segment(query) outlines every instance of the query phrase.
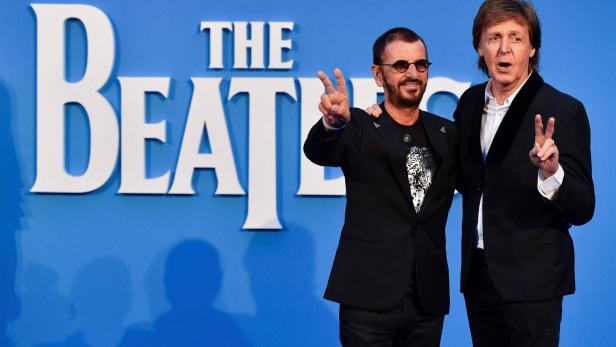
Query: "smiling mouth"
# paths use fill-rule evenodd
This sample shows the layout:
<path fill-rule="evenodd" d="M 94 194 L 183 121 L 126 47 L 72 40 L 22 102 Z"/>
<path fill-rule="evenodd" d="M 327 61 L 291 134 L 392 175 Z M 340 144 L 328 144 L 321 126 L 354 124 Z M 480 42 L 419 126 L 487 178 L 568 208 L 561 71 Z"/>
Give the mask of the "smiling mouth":
<path fill-rule="evenodd" d="M 405 90 L 406 92 L 415 93 L 419 91 L 420 89 L 420 85 L 414 82 L 409 82 L 401 85 L 401 90 Z"/>
<path fill-rule="evenodd" d="M 421 85 L 421 82 L 416 80 L 408 80 L 410 81 L 405 81 L 402 83 L 400 84 L 403 86 L 417 86 Z"/>

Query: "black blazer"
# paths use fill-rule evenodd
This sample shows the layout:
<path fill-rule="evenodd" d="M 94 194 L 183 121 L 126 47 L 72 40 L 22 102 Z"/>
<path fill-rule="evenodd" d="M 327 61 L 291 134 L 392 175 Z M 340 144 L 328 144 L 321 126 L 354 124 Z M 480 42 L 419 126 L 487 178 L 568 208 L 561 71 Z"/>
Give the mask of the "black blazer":
<path fill-rule="evenodd" d="M 385 112 L 376 120 L 360 109 L 351 109 L 352 117 L 346 128 L 337 133 L 327 133 L 320 119 L 312 128 L 304 145 L 304 152 L 311 161 L 321 166 L 340 166 L 345 176 L 347 197 L 345 220 L 334 262 L 324 298 L 347 305 L 372 310 L 387 310 L 399 303 L 404 294 L 411 276 L 411 264 L 415 263 L 415 274 L 420 307 L 428 314 L 445 315 L 449 309 L 449 292 L 448 269 L 445 247 L 445 226 L 454 191 L 455 179 L 457 132 L 452 122 L 423 111 L 420 114 L 428 140 L 441 164 L 426 197 L 419 215 L 414 212 L 405 166 L 397 152 L 402 150 L 400 133 L 392 118 Z"/>
<path fill-rule="evenodd" d="M 537 72 L 533 72 L 512 103 L 496 134 L 484 164 L 480 146 L 480 131 L 486 83 L 472 87 L 461 96 L 454 117 L 460 134 L 460 168 L 459 189 L 463 196 L 463 223 L 461 291 L 467 290 L 471 249 L 474 247 L 480 198 L 483 193 L 483 234 L 487 266 L 497 291 L 505 300 L 520 301 L 544 300 L 572 293 L 575 289 L 573 243 L 568 231 L 571 224 L 580 225 L 589 221 L 594 213 L 595 199 L 591 174 L 590 131 L 586 111 L 580 102 L 545 83 Z M 543 197 L 537 189 L 538 170 L 530 161 L 528 153 L 534 144 L 534 116 L 541 113 L 545 125 L 549 116 L 555 118 L 555 132 L 553 137 L 560 153 L 559 161 L 565 173 L 563 182 L 552 202 Z"/>

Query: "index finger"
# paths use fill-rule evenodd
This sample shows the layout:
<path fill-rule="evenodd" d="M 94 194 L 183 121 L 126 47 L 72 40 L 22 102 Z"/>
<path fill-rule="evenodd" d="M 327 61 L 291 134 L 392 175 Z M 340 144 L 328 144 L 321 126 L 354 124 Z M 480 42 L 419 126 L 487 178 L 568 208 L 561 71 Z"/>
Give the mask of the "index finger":
<path fill-rule="evenodd" d="M 550 117 L 548 120 L 547 127 L 545 134 L 545 138 L 547 139 L 551 139 L 554 133 L 555 122 L 555 118 L 554 117 Z"/>
<path fill-rule="evenodd" d="M 543 126 L 542 119 L 540 114 L 537 114 L 535 117 L 535 141 L 536 143 L 540 142 L 539 139 L 541 139 L 543 136 Z"/>
<path fill-rule="evenodd" d="M 318 71 L 317 74 L 318 77 L 321 81 L 325 88 L 327 92 L 328 93 L 332 93 L 336 92 L 331 81 L 329 79 L 327 75 L 322 71 Z"/>
<path fill-rule="evenodd" d="M 346 83 L 343 75 L 340 69 L 338 68 L 337 67 L 334 71 L 335 76 L 336 78 L 338 89 L 339 92 L 345 94 L 345 95 L 349 94 L 347 92 Z"/>

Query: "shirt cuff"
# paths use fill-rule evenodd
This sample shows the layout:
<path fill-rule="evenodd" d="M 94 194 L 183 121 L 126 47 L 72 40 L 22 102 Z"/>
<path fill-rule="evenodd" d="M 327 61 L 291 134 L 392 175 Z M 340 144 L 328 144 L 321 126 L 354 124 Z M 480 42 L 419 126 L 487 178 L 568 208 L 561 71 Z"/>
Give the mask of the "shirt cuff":
<path fill-rule="evenodd" d="M 322 122 L 325 128 L 330 131 L 335 131 L 333 132 L 339 131 L 346 127 L 347 123 L 346 122 L 339 126 L 340 127 L 335 127 L 330 125 L 325 121 L 325 117 L 323 115 L 322 120 Z"/>
<path fill-rule="evenodd" d="M 562 184 L 564 177 L 564 171 L 560 163 L 557 172 L 552 176 L 546 179 L 544 179 L 538 170 L 537 188 L 541 195 L 550 200 L 552 200 L 559 188 Z"/>

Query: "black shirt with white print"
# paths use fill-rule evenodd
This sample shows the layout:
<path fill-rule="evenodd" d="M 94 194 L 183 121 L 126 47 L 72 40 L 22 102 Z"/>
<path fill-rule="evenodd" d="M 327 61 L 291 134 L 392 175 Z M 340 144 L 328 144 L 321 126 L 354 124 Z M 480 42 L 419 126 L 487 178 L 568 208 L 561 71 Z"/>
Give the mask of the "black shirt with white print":
<path fill-rule="evenodd" d="M 396 123 L 400 131 L 400 143 L 403 148 L 403 152 L 405 156 L 401 159 L 405 162 L 406 171 L 414 209 L 416 213 L 420 212 L 422 205 L 438 169 L 438 164 L 426 135 L 426 133 L 420 118 L 413 125 L 407 126 Z"/>

